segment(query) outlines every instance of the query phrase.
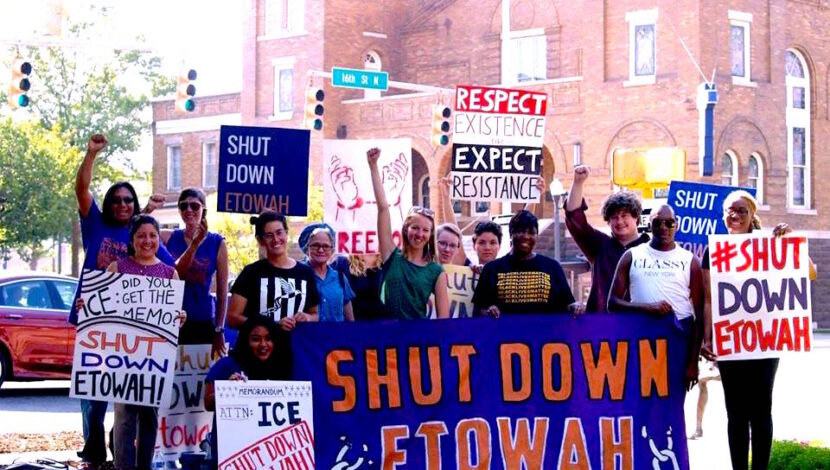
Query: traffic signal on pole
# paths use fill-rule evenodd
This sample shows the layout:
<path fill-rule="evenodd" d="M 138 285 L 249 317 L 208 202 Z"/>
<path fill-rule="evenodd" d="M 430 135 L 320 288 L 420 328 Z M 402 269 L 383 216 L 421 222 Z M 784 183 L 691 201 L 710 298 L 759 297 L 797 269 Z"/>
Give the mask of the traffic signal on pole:
<path fill-rule="evenodd" d="M 32 71 L 32 67 L 31 63 L 19 57 L 13 60 L 11 80 L 9 87 L 8 102 L 12 109 L 16 109 L 20 107 L 27 107 L 30 103 L 30 99 L 27 94 L 31 86 L 30 75 Z"/>
<path fill-rule="evenodd" d="M 433 107 L 433 117 L 431 141 L 434 146 L 441 146 L 449 144 L 449 134 L 451 127 L 449 120 L 451 115 L 451 110 L 449 107 L 442 105 L 437 105 Z"/>
<path fill-rule="evenodd" d="M 193 68 L 179 75 L 177 82 L 177 87 L 176 108 L 178 112 L 186 113 L 194 111 L 196 107 L 195 100 L 196 89 L 193 82 L 197 77 L 197 73 Z"/>
<path fill-rule="evenodd" d="M 325 95 L 324 91 L 320 88 L 314 87 L 308 87 L 305 94 L 306 99 L 305 110 L 305 127 L 315 130 L 322 130 L 323 122 L 324 107 L 322 103 L 324 99 Z"/>

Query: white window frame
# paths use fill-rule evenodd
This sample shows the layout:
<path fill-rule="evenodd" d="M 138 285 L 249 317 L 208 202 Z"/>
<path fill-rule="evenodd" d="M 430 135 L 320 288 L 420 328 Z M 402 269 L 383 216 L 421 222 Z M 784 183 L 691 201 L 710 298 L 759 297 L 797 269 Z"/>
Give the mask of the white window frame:
<path fill-rule="evenodd" d="M 758 176 L 753 176 L 749 170 L 749 165 L 747 168 L 747 180 L 755 182 L 756 195 L 755 198 L 759 205 L 765 205 L 764 192 L 764 165 L 763 160 L 757 152 L 752 152 L 749 157 L 749 162 L 755 161 L 758 171 Z"/>
<path fill-rule="evenodd" d="M 182 148 L 181 144 L 174 144 L 166 146 L 167 154 L 167 187 L 168 191 L 179 190 L 182 186 Z M 174 157 L 172 149 L 178 148 L 178 168 L 179 166 L 178 174 L 179 178 L 178 185 L 175 185 L 173 179 L 173 172 L 171 171 L 173 158 Z"/>
<path fill-rule="evenodd" d="M 295 88 L 296 78 L 294 71 L 296 60 L 294 56 L 276 58 L 272 59 L 273 75 L 273 111 L 271 116 L 269 116 L 269 120 L 274 121 L 292 120 L 296 106 L 293 90 Z M 280 111 L 279 105 L 280 95 L 280 81 L 279 79 L 281 70 L 288 70 L 292 70 L 292 109 L 289 111 Z"/>
<path fill-rule="evenodd" d="M 264 21 L 263 34 L 258 37 L 257 40 L 268 40 L 299 36 L 307 34 L 305 27 L 304 15 L 305 11 L 305 0 L 263 0 L 264 16 Z M 283 5 L 287 5 L 289 9 L 289 14 L 294 14 L 288 18 L 287 25 L 287 29 L 282 27 L 283 19 L 287 13 L 282 9 Z"/>
<path fill-rule="evenodd" d="M 548 63 L 547 50 L 547 43 L 548 39 L 543 28 L 530 29 L 514 31 L 508 31 L 502 34 L 504 60 L 502 60 L 502 84 L 508 85 L 527 84 L 547 80 L 547 67 Z M 531 77 L 531 79 L 525 82 L 518 81 L 518 66 L 517 62 L 519 55 L 517 48 L 520 41 L 531 40 L 540 42 L 542 46 L 541 51 L 541 56 L 534 57 L 534 59 L 541 59 L 542 64 L 541 77 Z M 534 68 L 540 64 L 535 63 Z"/>
<path fill-rule="evenodd" d="M 811 100 L 809 71 L 806 60 L 800 52 L 794 49 L 787 49 L 788 52 L 793 52 L 800 62 L 804 73 L 804 78 L 785 76 L 786 90 L 786 112 L 788 173 L 787 188 L 788 194 L 786 207 L 794 209 L 811 209 L 811 127 L 810 118 Z M 794 199 L 794 179 L 793 142 L 794 128 L 803 128 L 805 132 L 805 138 L 804 151 L 805 155 L 804 168 L 804 204 L 796 205 Z M 804 109 L 794 108 L 792 100 L 792 92 L 795 87 L 804 87 Z"/>
<path fill-rule="evenodd" d="M 202 142 L 202 184 L 203 188 L 216 188 L 218 181 L 218 143 L 214 140 L 207 140 Z M 214 149 L 216 165 L 217 179 L 216 183 L 208 182 L 208 167 L 206 147 L 213 145 Z"/>
<path fill-rule="evenodd" d="M 629 78 L 623 84 L 624 87 L 632 86 L 651 85 L 656 83 L 656 78 L 658 67 L 658 30 L 657 26 L 658 12 L 658 8 L 646 10 L 640 10 L 626 13 L 625 17 L 629 27 Z M 636 75 L 636 53 L 635 49 L 636 43 L 635 37 L 636 27 L 644 25 L 653 25 L 654 33 L 654 47 L 653 51 L 654 59 L 654 74 L 648 75 Z"/>
<path fill-rule="evenodd" d="M 728 175 L 730 180 L 728 184 L 730 186 L 737 187 L 739 179 L 738 176 L 738 160 L 736 154 L 732 150 L 728 150 L 722 155 L 722 159 L 728 157 L 730 162 L 732 166 L 732 174 Z M 724 180 L 727 176 L 723 174 L 723 167 L 721 163 L 721 183 L 723 184 L 727 183 Z"/>
<path fill-rule="evenodd" d="M 751 34 L 752 14 L 733 10 L 728 10 L 728 15 L 730 26 L 729 43 L 730 57 L 730 74 L 731 72 L 731 26 L 738 26 L 743 28 L 744 34 L 744 75 L 740 76 L 732 75 L 732 83 L 736 85 L 755 87 L 758 85 L 751 80 Z"/>
<path fill-rule="evenodd" d="M 429 186 L 427 187 L 427 191 L 428 192 L 424 193 L 423 187 L 426 180 L 430 179 L 429 173 L 425 174 L 419 179 L 417 188 L 418 189 L 417 205 L 424 207 L 423 203 L 425 195 L 428 200 L 429 198 L 430 205 L 431 206 L 427 208 L 431 208 L 432 204 L 431 198 L 429 196 Z"/>

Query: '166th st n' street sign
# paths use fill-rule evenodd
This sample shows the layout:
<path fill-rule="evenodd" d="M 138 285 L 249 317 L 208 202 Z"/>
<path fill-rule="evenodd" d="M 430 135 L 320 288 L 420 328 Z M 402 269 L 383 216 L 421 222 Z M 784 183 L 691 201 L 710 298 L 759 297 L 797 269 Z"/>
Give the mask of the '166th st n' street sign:
<path fill-rule="evenodd" d="M 380 90 L 384 91 L 388 90 L 388 73 L 384 72 L 367 70 L 339 68 L 336 67 L 332 69 L 331 79 L 334 87 L 354 88 L 361 89 Z"/>

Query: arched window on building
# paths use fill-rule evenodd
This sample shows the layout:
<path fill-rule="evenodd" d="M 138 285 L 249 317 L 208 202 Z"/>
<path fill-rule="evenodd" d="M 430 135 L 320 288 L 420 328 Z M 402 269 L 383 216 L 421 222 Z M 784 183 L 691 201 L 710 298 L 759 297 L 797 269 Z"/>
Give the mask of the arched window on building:
<path fill-rule="evenodd" d="M 748 186 L 756 189 L 756 200 L 760 206 L 765 204 L 764 195 L 764 169 L 763 162 L 759 154 L 755 153 L 752 153 L 749 158 L 748 171 Z"/>
<path fill-rule="evenodd" d="M 380 56 L 377 52 L 372 50 L 367 52 L 364 58 L 364 70 L 381 71 L 382 69 L 382 64 Z M 381 90 L 368 90 L 364 90 L 364 99 L 376 99 L 381 97 Z"/>
<path fill-rule="evenodd" d="M 738 167 L 736 155 L 731 151 L 726 151 L 722 157 L 721 166 L 721 184 L 728 186 L 738 186 L 738 174 L 737 169 Z"/>
<path fill-rule="evenodd" d="M 430 194 L 429 185 L 430 179 L 428 175 L 425 175 L 421 180 L 419 187 L 420 188 L 418 201 L 420 206 L 426 208 L 430 208 Z"/>
<path fill-rule="evenodd" d="M 789 49 L 786 53 L 786 112 L 788 172 L 788 206 L 796 208 L 811 208 L 811 190 L 810 185 L 811 173 L 811 164 L 810 93 L 809 72 L 804 57 L 797 50 Z"/>

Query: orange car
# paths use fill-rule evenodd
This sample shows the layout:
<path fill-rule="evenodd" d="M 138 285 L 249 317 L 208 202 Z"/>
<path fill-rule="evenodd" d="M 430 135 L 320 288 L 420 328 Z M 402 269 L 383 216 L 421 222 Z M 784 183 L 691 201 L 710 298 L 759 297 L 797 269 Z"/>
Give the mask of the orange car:
<path fill-rule="evenodd" d="M 0 387 L 5 381 L 39 379 L 68 379 L 72 368 L 75 327 L 68 322 L 68 315 L 77 285 L 77 279 L 50 273 L 0 271 Z"/>

